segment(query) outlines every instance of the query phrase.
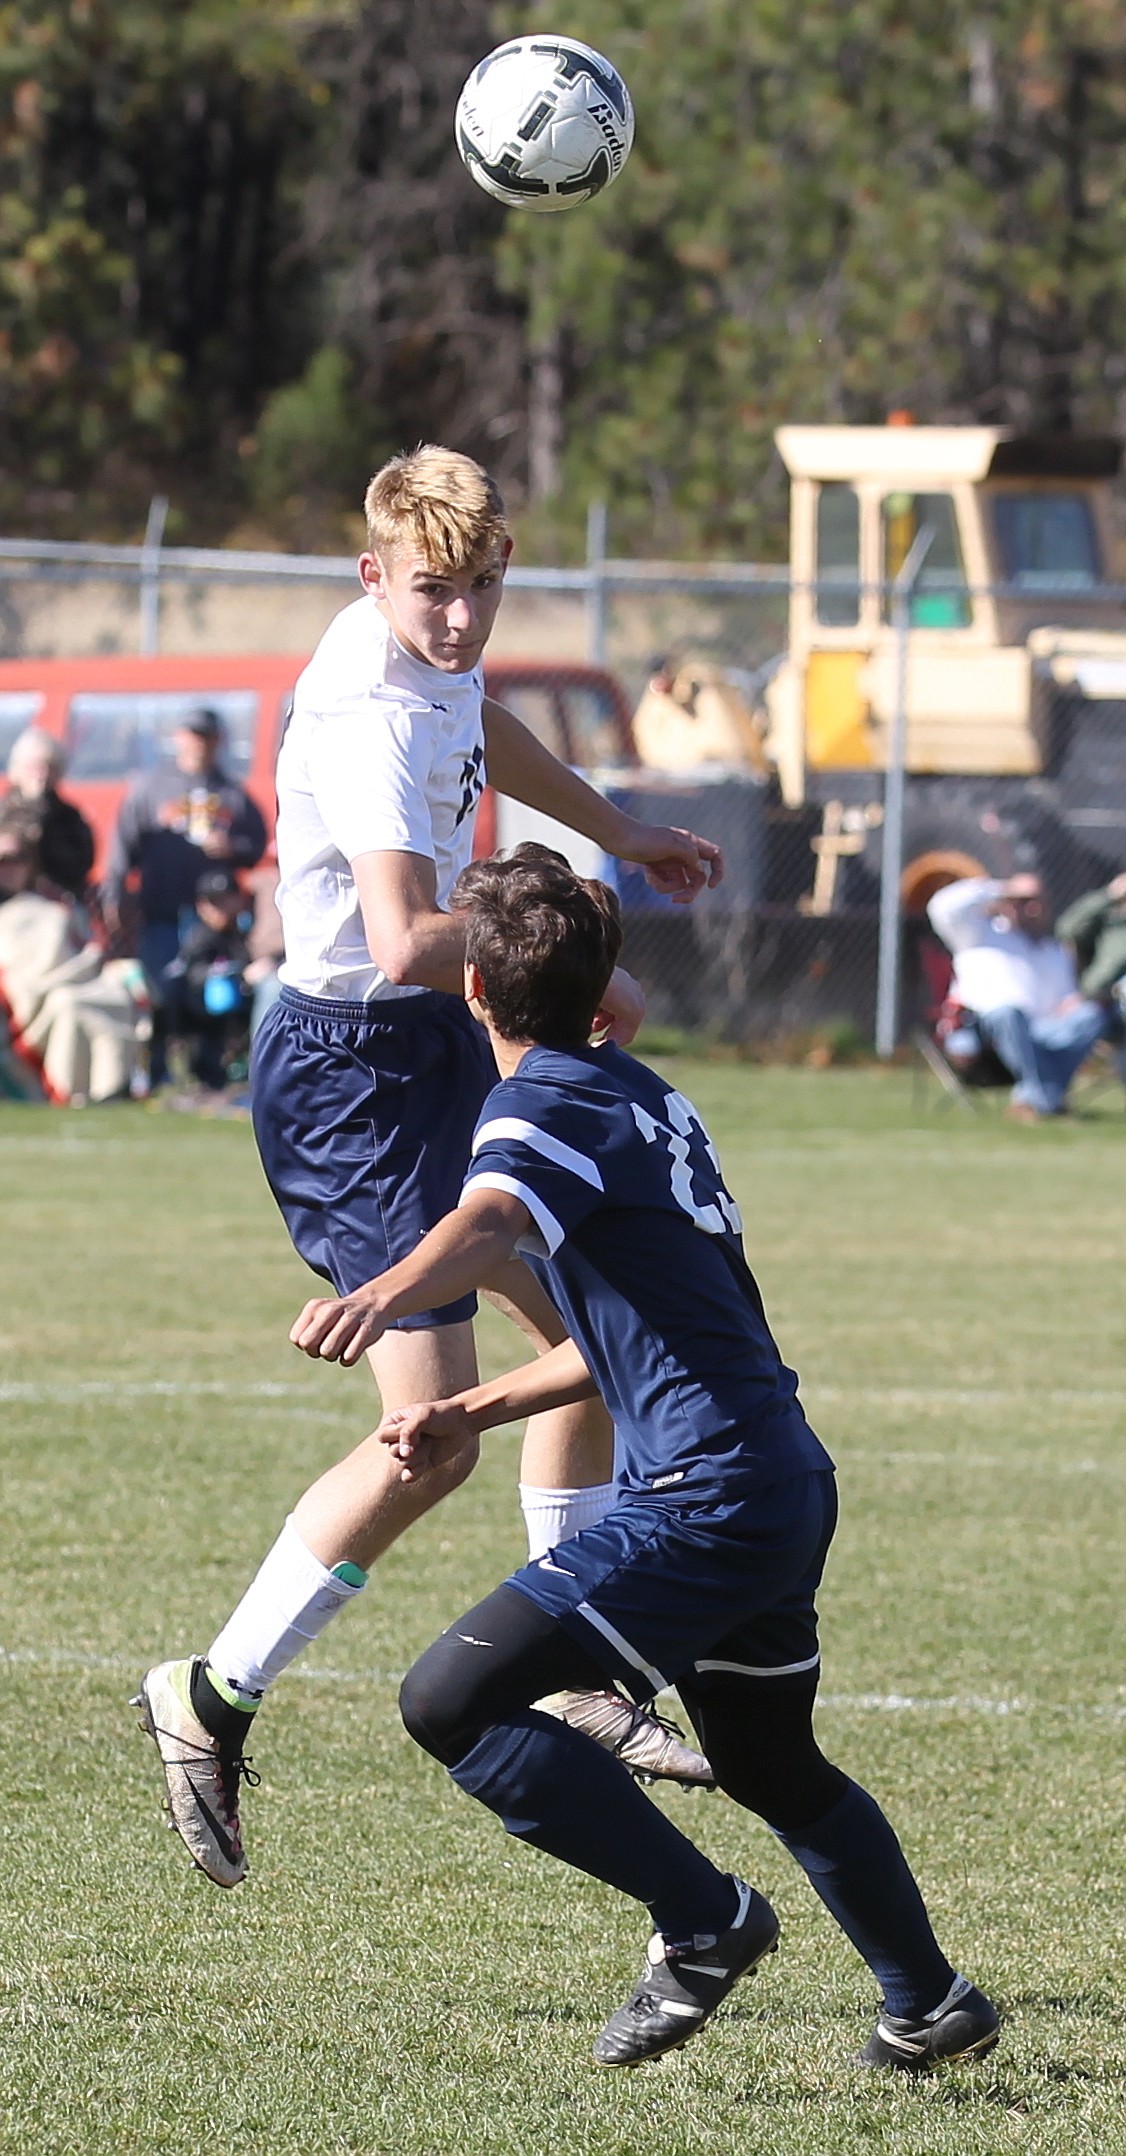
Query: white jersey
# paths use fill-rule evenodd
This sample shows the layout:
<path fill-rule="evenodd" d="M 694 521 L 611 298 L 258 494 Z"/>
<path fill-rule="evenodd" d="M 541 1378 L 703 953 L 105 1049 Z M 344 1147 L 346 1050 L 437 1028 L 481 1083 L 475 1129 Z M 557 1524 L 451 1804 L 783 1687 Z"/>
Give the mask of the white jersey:
<path fill-rule="evenodd" d="M 418 988 L 393 984 L 370 957 L 351 862 L 372 851 L 409 852 L 435 862 L 438 906 L 444 906 L 457 876 L 470 859 L 476 807 L 484 783 L 483 676 L 479 666 L 468 674 L 449 675 L 407 654 L 369 596 L 364 596 L 336 615 L 299 680 L 277 767 L 279 903 L 287 952 L 279 974 L 283 984 L 313 997 L 358 1002 L 414 995 Z"/>
<path fill-rule="evenodd" d="M 1005 887 L 1001 881 L 975 878 L 958 880 L 936 892 L 926 908 L 931 925 L 954 955 L 953 987 L 959 1001 L 970 1011 L 983 1016 L 1005 1007 L 1017 1007 L 1033 1022 L 1050 1018 L 1065 999 L 1078 993 L 1074 957 L 1055 937 L 1031 938 L 991 909 L 1004 897 Z"/>

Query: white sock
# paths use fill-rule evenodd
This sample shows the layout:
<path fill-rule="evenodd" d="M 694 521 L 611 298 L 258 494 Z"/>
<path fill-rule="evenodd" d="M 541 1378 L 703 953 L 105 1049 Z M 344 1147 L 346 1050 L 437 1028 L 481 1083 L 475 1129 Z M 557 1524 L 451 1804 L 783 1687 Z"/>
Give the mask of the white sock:
<path fill-rule="evenodd" d="M 290 1517 L 241 1601 L 207 1653 L 208 1668 L 241 1704 L 255 1704 L 267 1687 L 325 1627 L 342 1606 L 360 1591 L 367 1578 L 355 1567 L 346 1567 L 349 1577 L 341 1577 L 324 1566 L 306 1546 Z"/>
<path fill-rule="evenodd" d="M 542 1488 L 520 1482 L 519 1494 L 528 1540 L 529 1561 L 534 1561 L 555 1546 L 568 1540 L 582 1529 L 597 1524 L 610 1510 L 614 1501 L 615 1487 L 613 1483 L 574 1489 Z"/>

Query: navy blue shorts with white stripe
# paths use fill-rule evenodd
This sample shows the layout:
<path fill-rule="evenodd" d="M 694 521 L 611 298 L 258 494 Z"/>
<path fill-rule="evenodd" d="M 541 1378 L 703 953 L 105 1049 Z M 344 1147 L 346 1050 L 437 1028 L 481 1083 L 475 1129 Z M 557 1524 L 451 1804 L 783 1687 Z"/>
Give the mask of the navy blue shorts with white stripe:
<path fill-rule="evenodd" d="M 477 1117 L 497 1074 L 486 1036 L 459 997 L 432 991 L 365 1004 L 312 998 L 285 987 L 256 1032 L 252 1059 L 251 1090 L 254 1131 L 267 1178 L 299 1254 L 340 1293 L 348 1293 L 411 1253 L 425 1233 L 457 1205 Z M 476 1296 L 470 1295 L 402 1321 L 399 1329 L 419 1329 L 469 1320 L 476 1309 Z"/>
<path fill-rule="evenodd" d="M 629 1500 L 616 1506 L 603 1520 L 514 1573 L 507 1581 L 561 1624 L 640 1703 L 669 1685 L 689 1678 L 695 1689 L 728 1675 L 766 1681 L 818 1671 L 819 1659 L 815 1597 L 838 1516 L 835 1475 L 827 1469 L 805 1472 L 738 1498 L 728 1491 L 712 1500 Z"/>

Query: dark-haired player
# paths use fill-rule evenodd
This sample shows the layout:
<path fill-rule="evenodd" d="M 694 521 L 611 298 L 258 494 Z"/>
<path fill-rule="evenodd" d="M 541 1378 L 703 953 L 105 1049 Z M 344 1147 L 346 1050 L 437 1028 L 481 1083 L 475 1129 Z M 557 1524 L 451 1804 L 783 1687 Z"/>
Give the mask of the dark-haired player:
<path fill-rule="evenodd" d="M 352 1362 L 388 1322 L 429 1301 L 464 1292 L 516 1249 L 539 1271 L 572 1336 L 538 1365 L 387 1418 L 380 1434 L 413 1480 L 447 1464 L 484 1429 L 549 1402 L 585 1398 L 596 1384 L 613 1411 L 620 1451 L 616 1505 L 601 1521 L 517 1572 L 450 1628 L 407 1673 L 400 1701 L 408 1731 L 515 1834 L 647 1904 L 655 1925 L 640 1983 L 599 2034 L 594 2057 L 605 2066 L 629 2066 L 677 2047 L 695 2033 L 729 1989 L 773 1948 L 779 1927 L 768 1903 L 741 1880 L 720 1872 L 639 1790 L 616 1760 L 532 1706 L 546 1691 L 614 1679 L 641 1702 L 675 1681 L 724 1790 L 771 1825 L 879 1981 L 884 1999 L 863 2063 L 911 2069 L 986 2052 L 998 2037 L 997 2012 L 942 1954 L 897 1838 L 873 1799 L 822 1755 L 811 1727 L 819 1664 L 814 1598 L 837 1516 L 833 1465 L 806 1422 L 743 1254 L 739 1216 L 707 1134 L 690 1102 L 617 1048 L 586 1045 L 621 942 L 616 903 L 602 885 L 581 883 L 557 856 L 525 846 L 510 860 L 477 864 L 461 878 L 453 903 L 467 907 L 466 995 L 487 1029 L 502 1078 L 483 1107 L 460 1205 L 404 1261 L 351 1297 L 308 1303 L 290 1335 L 308 1354 Z"/>

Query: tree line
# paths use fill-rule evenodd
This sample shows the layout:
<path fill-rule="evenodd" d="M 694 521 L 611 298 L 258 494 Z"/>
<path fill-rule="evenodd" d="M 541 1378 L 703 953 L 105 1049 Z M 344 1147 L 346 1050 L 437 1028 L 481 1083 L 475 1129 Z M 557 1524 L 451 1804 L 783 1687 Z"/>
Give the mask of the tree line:
<path fill-rule="evenodd" d="M 137 532 L 152 491 L 171 494 L 174 537 L 319 546 L 345 543 L 369 467 L 402 444 L 439 437 L 486 460 L 512 496 L 526 553 L 566 559 L 580 550 L 587 501 L 607 498 L 615 551 L 693 556 L 780 552 L 785 498 L 771 433 L 783 419 L 877 421 L 897 406 L 929 421 L 996 421 L 1037 428 L 1111 430 L 1126 421 L 1126 16 L 1103 0 L 805 0 L 577 0 L 567 9 L 447 0 L 34 0 L 0 7 L 0 521 L 7 530 L 106 537 Z M 510 215 L 489 201 L 461 170 L 450 131 L 457 92 L 472 63 L 511 30 L 560 27 L 605 49 L 630 81 L 639 118 L 635 151 L 620 181 L 594 204 L 561 216 Z"/>

